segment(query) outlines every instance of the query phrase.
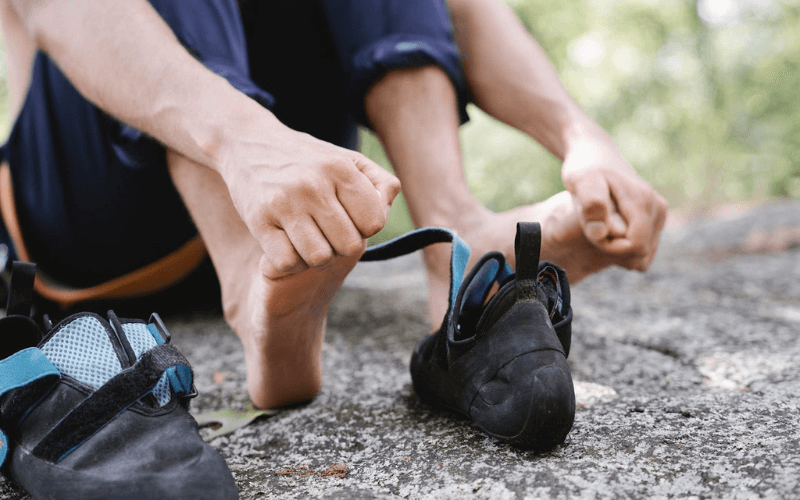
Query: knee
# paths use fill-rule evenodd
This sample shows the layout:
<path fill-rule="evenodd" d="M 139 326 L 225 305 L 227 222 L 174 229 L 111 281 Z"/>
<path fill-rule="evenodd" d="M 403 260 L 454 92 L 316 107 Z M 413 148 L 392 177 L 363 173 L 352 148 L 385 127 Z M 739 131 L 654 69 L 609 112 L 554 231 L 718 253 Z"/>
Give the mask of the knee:
<path fill-rule="evenodd" d="M 434 103 L 451 102 L 454 108 L 456 104 L 456 94 L 454 85 L 445 71 L 437 65 L 429 65 L 420 67 L 392 69 L 386 73 L 369 88 L 364 97 L 364 104 L 367 117 L 374 126 L 378 127 L 384 117 L 394 111 L 398 111 L 415 103 Z"/>

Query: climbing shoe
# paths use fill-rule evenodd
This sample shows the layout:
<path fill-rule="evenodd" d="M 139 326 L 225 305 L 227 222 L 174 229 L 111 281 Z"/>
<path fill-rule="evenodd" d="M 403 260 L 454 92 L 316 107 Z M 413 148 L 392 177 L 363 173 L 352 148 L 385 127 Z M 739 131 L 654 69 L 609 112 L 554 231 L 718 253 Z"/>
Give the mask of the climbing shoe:
<path fill-rule="evenodd" d="M 170 335 L 155 313 L 148 322 L 118 318 L 112 311 L 107 318 L 91 313 L 74 314 L 54 326 L 45 319 L 46 334 L 30 316 L 35 267 L 31 264 L 15 263 L 12 270 L 7 313 L 0 321 L 0 461 L 5 462 L 4 471 L 35 499 L 83 500 L 172 499 L 238 499 L 237 488 L 223 458 L 200 438 L 196 422 L 188 412 L 189 399 L 195 395 L 190 364 L 170 342 Z"/>
<path fill-rule="evenodd" d="M 564 271 L 553 263 L 539 262 L 541 231 L 538 223 L 519 223 L 515 242 L 516 273 L 512 272 L 501 253 L 491 252 L 483 256 L 462 281 L 469 252 L 465 244 L 449 231 L 441 229 L 424 229 L 368 250 L 363 260 L 379 260 L 410 252 L 429 244 L 449 241 L 453 243 L 451 262 L 451 290 L 448 310 L 439 330 L 421 340 L 413 351 L 410 367 L 414 390 L 421 400 L 429 405 L 457 412 L 471 419 L 485 432 L 501 441 L 526 449 L 545 449 L 563 442 L 573 425 L 575 410 L 574 388 L 567 361 L 570 346 L 572 314 L 568 281 Z M 494 286 L 499 289 L 489 298 Z"/>

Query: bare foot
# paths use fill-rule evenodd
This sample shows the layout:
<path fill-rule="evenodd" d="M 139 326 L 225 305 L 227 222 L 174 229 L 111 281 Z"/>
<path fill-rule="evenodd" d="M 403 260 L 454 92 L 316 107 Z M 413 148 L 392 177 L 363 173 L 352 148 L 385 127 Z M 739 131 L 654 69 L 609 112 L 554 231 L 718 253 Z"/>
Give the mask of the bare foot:
<path fill-rule="evenodd" d="M 621 259 L 604 253 L 588 241 L 581 230 L 578 215 L 570 194 L 564 191 L 542 202 L 500 213 L 493 213 L 482 209 L 454 223 L 458 235 L 470 246 L 471 252 L 467 270 L 486 252 L 494 250 L 502 252 L 509 263 L 515 265 L 514 241 L 517 221 L 539 221 L 542 226 L 542 238 L 541 259 L 553 262 L 564 268 L 571 283 L 576 283 L 593 273 L 615 264 L 625 265 Z M 424 256 L 428 277 L 430 322 L 436 329 L 446 312 L 450 281 L 450 245 L 438 244 L 425 249 Z"/>
<path fill-rule="evenodd" d="M 268 279 L 262 272 L 261 260 L 265 252 L 241 219 L 229 196 L 228 188 L 219 174 L 168 149 L 167 160 L 172 177 L 200 231 L 215 267 L 222 291 L 223 308 L 226 319 L 242 341 L 245 351 L 249 395 L 256 406 L 267 408 L 308 400 L 318 394 L 322 381 L 321 353 L 327 313 L 333 297 L 365 248 L 366 240 L 361 241 L 360 251 L 350 257 L 335 256 L 324 266 L 311 268 L 299 273 L 278 279 Z"/>
<path fill-rule="evenodd" d="M 270 408 L 311 399 L 319 392 L 322 382 L 322 351 L 327 313 L 332 300 L 347 275 L 357 263 L 359 257 L 334 257 L 331 263 L 321 268 L 312 268 L 297 274 L 274 280 L 264 277 L 259 270 L 260 249 L 255 245 L 241 266 L 253 271 L 241 275 L 239 285 L 225 290 L 223 302 L 226 318 L 243 343 L 246 358 L 248 391 L 254 405 L 261 408 Z"/>

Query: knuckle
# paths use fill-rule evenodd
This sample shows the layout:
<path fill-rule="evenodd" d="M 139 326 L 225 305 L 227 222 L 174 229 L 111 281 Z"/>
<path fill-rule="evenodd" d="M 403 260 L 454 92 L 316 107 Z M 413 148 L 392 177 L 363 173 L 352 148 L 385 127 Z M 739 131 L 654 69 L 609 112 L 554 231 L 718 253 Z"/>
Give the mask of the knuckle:
<path fill-rule="evenodd" d="M 571 190 L 575 186 L 576 182 L 579 177 L 574 170 L 570 169 L 563 169 L 562 172 L 562 180 L 566 187 Z"/>
<path fill-rule="evenodd" d="M 657 202 L 659 210 L 661 213 L 665 213 L 669 210 L 669 205 L 667 201 L 664 197 L 657 193 L 656 194 L 657 198 Z"/>
<path fill-rule="evenodd" d="M 272 192 L 267 196 L 266 203 L 270 208 L 271 206 L 273 212 L 280 213 L 287 211 L 291 206 L 291 196 L 284 190 L 277 190 Z"/>
<path fill-rule="evenodd" d="M 389 189 L 392 196 L 393 197 L 400 193 L 402 187 L 401 184 L 400 180 L 396 177 L 392 176 L 389 182 Z"/>
<path fill-rule="evenodd" d="M 631 248 L 631 254 L 640 258 L 648 256 L 650 252 L 647 246 L 644 242 L 640 241 L 634 241 Z"/>
<path fill-rule="evenodd" d="M 306 176 L 298 180 L 297 189 L 299 195 L 305 199 L 316 198 L 324 182 L 323 175 L 317 173 L 317 174 Z"/>
<path fill-rule="evenodd" d="M 341 156 L 331 156 L 324 164 L 324 170 L 327 174 L 340 179 L 343 178 L 347 178 L 352 175 L 357 170 L 353 161 Z"/>
<path fill-rule="evenodd" d="M 648 209 L 652 209 L 658 206 L 658 195 L 655 191 L 651 186 L 647 185 L 643 190 L 643 194 L 646 201 L 646 205 Z"/>
<path fill-rule="evenodd" d="M 360 238 L 356 239 L 350 239 L 342 246 L 341 255 L 348 257 L 352 257 L 363 254 L 366 248 L 366 241 Z"/>
<path fill-rule="evenodd" d="M 364 232 L 364 236 L 368 237 L 372 236 L 380 231 L 385 226 L 385 221 L 383 217 L 376 214 L 366 217 L 362 224 L 362 229 Z"/>

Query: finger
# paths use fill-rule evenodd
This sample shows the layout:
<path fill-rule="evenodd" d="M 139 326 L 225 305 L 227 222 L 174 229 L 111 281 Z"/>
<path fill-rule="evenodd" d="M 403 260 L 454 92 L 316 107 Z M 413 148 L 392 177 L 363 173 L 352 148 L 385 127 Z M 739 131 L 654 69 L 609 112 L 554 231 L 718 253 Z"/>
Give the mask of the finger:
<path fill-rule="evenodd" d="M 334 204 L 326 209 L 320 211 L 314 215 L 315 221 L 336 254 L 344 256 L 353 256 L 360 255 L 366 247 L 366 241 L 355 226 L 347 213 L 340 204 Z"/>
<path fill-rule="evenodd" d="M 330 244 L 312 218 L 307 216 L 296 216 L 291 222 L 284 224 L 284 230 L 293 247 L 302 260 L 308 267 L 315 268 L 323 266 L 333 258 L 334 252 Z"/>
<path fill-rule="evenodd" d="M 652 256 L 629 255 L 626 257 L 620 257 L 616 259 L 614 263 L 626 269 L 646 272 L 652 260 Z"/>
<path fill-rule="evenodd" d="M 358 231 L 365 238 L 372 236 L 382 229 L 386 222 L 387 214 L 386 209 L 387 205 L 383 199 L 382 195 L 369 179 L 359 169 L 353 169 L 343 173 L 342 177 L 335 183 L 337 198 Z"/>
<path fill-rule="evenodd" d="M 604 252 L 619 257 L 633 257 L 634 244 L 628 237 L 619 237 L 617 238 L 607 238 L 597 243 L 597 246 Z"/>
<path fill-rule="evenodd" d="M 388 217 L 389 210 L 396 196 L 400 193 L 401 185 L 399 179 L 375 163 L 371 161 L 362 155 L 358 155 L 354 159 L 356 166 L 370 181 L 380 194 L 384 204 L 385 216 Z"/>
<path fill-rule="evenodd" d="M 266 231 L 264 239 L 265 243 L 262 247 L 264 254 L 261 258 L 259 264 L 261 273 L 266 277 L 272 279 L 276 279 L 298 273 L 309 268 L 297 252 L 286 234 L 282 229 L 275 228 Z"/>
<path fill-rule="evenodd" d="M 609 231 L 608 238 L 618 238 L 625 237 L 628 229 L 628 226 L 625 220 L 618 211 L 615 211 L 610 214 L 609 219 Z"/>
<path fill-rule="evenodd" d="M 655 213 L 654 217 L 655 219 L 650 235 L 650 245 L 647 254 L 644 255 L 640 266 L 635 269 L 647 270 L 657 254 L 660 242 L 660 235 L 666 221 L 668 206 L 666 200 L 654 191 L 655 197 L 654 207 Z"/>
<path fill-rule="evenodd" d="M 651 252 L 644 255 L 639 254 L 635 251 L 636 246 L 633 242 L 626 238 L 616 238 L 606 240 L 599 245 L 605 254 L 609 256 L 613 256 L 613 262 L 627 269 L 642 271 L 646 271 L 653 259 L 655 252 Z"/>
<path fill-rule="evenodd" d="M 647 256 L 653 252 L 654 238 L 658 238 L 660 230 L 657 226 L 658 213 L 655 205 L 656 201 L 652 188 L 644 182 L 631 184 L 620 182 L 612 185 L 612 194 L 617 201 L 620 213 L 628 223 L 626 237 L 631 243 L 630 253 L 642 256 Z"/>
<path fill-rule="evenodd" d="M 615 211 L 612 202 L 609 187 L 603 176 L 595 173 L 587 173 L 571 181 L 569 188 L 577 208 L 581 225 L 587 238 L 595 244 L 605 240 L 610 231 L 608 216 Z"/>

